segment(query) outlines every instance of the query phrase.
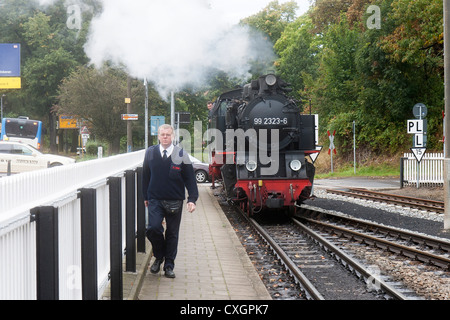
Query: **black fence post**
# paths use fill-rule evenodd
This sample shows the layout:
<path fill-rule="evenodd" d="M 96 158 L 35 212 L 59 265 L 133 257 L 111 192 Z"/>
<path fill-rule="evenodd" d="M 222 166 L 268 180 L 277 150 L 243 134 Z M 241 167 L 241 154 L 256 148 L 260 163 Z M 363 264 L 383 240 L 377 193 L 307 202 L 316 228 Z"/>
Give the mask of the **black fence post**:
<path fill-rule="evenodd" d="M 408 158 L 401 157 L 400 160 L 400 188 L 403 188 L 404 186 L 404 163 L 405 159 L 406 159 Z"/>
<path fill-rule="evenodd" d="M 132 170 L 128 170 L 125 172 L 126 184 L 126 272 L 136 272 L 136 204 L 135 193 L 136 185 L 135 172 Z"/>
<path fill-rule="evenodd" d="M 146 222 L 145 211 L 144 198 L 142 192 L 142 183 L 143 167 L 139 167 L 136 169 L 137 177 L 137 185 L 136 189 L 137 197 L 137 252 L 144 253 L 146 252 Z"/>
<path fill-rule="evenodd" d="M 111 177 L 108 179 L 109 189 L 110 219 L 110 282 L 111 300 L 123 300 L 123 270 L 122 259 L 123 259 L 122 244 L 122 178 L 118 177 Z"/>
<path fill-rule="evenodd" d="M 97 263 L 97 216 L 96 193 L 96 189 L 83 189 L 85 188 L 79 190 L 79 194 L 81 209 L 81 261 L 82 283 L 82 300 L 98 300 L 98 286 Z"/>
<path fill-rule="evenodd" d="M 58 209 L 54 207 L 39 207 L 31 210 L 32 221 L 36 221 L 36 254 L 37 290 L 37 300 L 59 300 L 59 267 L 58 244 Z"/>

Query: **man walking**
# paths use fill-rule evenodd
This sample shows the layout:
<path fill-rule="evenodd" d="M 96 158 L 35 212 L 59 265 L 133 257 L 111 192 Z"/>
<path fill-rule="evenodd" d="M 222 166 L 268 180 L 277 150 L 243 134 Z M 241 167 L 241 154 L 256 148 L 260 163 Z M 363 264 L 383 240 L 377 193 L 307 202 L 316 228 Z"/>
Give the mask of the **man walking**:
<path fill-rule="evenodd" d="M 185 187 L 188 191 L 187 210 L 192 213 L 195 209 L 198 196 L 198 190 L 192 165 L 186 152 L 179 147 L 173 145 L 174 131 L 172 126 L 165 124 L 158 128 L 158 138 L 161 144 L 149 147 L 146 151 L 143 167 L 143 193 L 146 207 L 148 207 L 148 226 L 146 234 L 153 247 L 153 254 L 156 259 L 150 269 L 153 274 L 158 273 L 163 262 L 166 277 L 175 278 L 174 268 L 178 245 L 178 238 L 182 212 L 183 202 L 185 198 Z M 163 219 L 166 219 L 166 229 L 164 234 Z"/>

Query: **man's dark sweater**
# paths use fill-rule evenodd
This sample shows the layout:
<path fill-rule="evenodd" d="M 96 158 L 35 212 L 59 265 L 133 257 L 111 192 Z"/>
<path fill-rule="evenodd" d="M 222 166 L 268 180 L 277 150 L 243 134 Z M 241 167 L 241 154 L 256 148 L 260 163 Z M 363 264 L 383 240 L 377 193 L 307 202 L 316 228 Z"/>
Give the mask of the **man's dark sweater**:
<path fill-rule="evenodd" d="M 180 148 L 175 146 L 171 156 L 167 160 L 163 160 L 158 145 L 147 148 L 143 165 L 143 178 L 142 183 L 144 199 L 147 200 L 153 199 L 162 200 L 183 200 L 186 198 L 185 191 L 185 187 L 188 191 L 188 202 L 196 202 L 198 198 L 198 189 L 193 168 L 186 153 Z M 173 161 L 174 158 L 178 161 Z"/>

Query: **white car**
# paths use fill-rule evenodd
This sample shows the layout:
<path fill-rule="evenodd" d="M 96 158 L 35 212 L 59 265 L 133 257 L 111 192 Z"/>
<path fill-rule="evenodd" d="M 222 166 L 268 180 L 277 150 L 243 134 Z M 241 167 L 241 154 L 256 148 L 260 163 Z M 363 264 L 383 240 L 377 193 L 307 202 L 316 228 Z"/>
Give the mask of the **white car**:
<path fill-rule="evenodd" d="M 44 154 L 31 146 L 26 144 L 15 142 L 8 142 L 0 141 L 0 173 L 8 173 L 8 162 L 11 161 L 11 173 L 18 173 L 35 170 L 51 167 L 75 163 L 74 159 L 66 157 L 48 154 Z"/>

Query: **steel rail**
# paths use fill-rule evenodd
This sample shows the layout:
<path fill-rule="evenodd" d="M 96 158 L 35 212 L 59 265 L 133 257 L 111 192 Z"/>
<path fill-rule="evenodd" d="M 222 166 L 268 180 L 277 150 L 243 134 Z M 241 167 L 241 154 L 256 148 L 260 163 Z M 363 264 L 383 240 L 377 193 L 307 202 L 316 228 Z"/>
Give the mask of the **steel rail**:
<path fill-rule="evenodd" d="M 436 250 L 441 250 L 450 253 L 450 240 L 439 239 L 422 234 L 415 233 L 407 230 L 402 230 L 373 222 L 363 220 L 339 215 L 326 211 L 320 208 L 310 207 L 312 206 L 303 205 L 299 210 L 300 215 L 307 215 L 314 219 L 328 219 L 337 220 L 346 225 L 349 225 L 367 230 L 387 236 L 395 237 L 406 241 L 410 241 L 419 245 L 423 245 L 431 247 Z"/>
<path fill-rule="evenodd" d="M 442 256 L 440 256 L 403 245 L 390 241 L 351 230 L 321 221 L 304 217 L 300 217 L 300 218 L 313 224 L 315 224 L 325 229 L 354 240 L 387 250 L 414 259 L 446 269 L 450 269 L 450 259 Z"/>
<path fill-rule="evenodd" d="M 329 189 L 325 190 L 329 193 L 348 196 L 385 202 L 396 204 L 404 206 L 413 207 L 430 211 L 442 213 L 444 212 L 444 203 L 441 201 L 430 200 L 404 196 L 395 195 L 386 193 L 382 193 L 369 190 L 361 189 L 348 189 L 348 191 Z"/>
<path fill-rule="evenodd" d="M 370 272 L 347 254 L 324 238 L 306 226 L 298 221 L 293 217 L 291 217 L 291 221 L 301 229 L 304 233 L 331 253 L 344 264 L 354 269 L 359 275 L 363 276 L 366 282 L 371 281 L 378 285 L 383 291 L 392 297 L 399 300 L 407 300 L 408 298 L 387 283 L 375 274 Z M 236 208 L 244 218 L 261 236 L 271 247 L 282 261 L 305 292 L 308 299 L 313 300 L 326 300 L 322 295 L 302 272 L 297 265 L 276 242 L 260 224 L 254 219 L 245 214 L 240 208 Z"/>
<path fill-rule="evenodd" d="M 302 287 L 305 291 L 306 295 L 311 299 L 316 300 L 324 300 L 324 298 L 311 282 L 307 278 L 285 252 L 267 232 L 252 218 L 247 218 L 249 222 L 261 235 L 273 249 Z"/>
<path fill-rule="evenodd" d="M 302 231 L 331 253 L 337 258 L 363 276 L 366 282 L 373 281 L 381 289 L 386 293 L 392 297 L 399 300 L 405 300 L 408 298 L 391 286 L 389 285 L 378 276 L 370 272 L 357 261 L 349 256 L 342 250 L 327 240 L 317 233 L 312 230 L 296 219 L 293 218 L 292 220 Z"/>

